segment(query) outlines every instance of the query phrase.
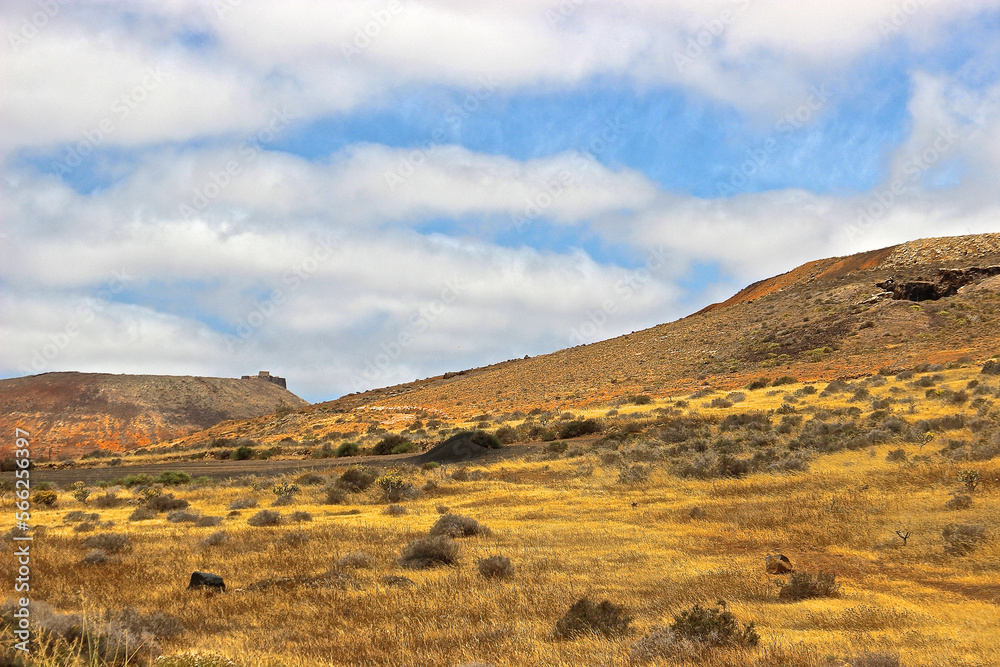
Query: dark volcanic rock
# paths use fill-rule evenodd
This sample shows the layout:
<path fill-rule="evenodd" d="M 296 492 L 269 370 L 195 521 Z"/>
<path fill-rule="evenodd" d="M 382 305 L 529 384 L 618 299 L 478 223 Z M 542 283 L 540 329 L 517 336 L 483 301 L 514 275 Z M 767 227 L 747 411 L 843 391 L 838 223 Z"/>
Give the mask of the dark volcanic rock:
<path fill-rule="evenodd" d="M 201 589 L 220 590 L 224 592 L 226 588 L 222 577 L 215 574 L 196 571 L 192 573 L 188 589 Z"/>

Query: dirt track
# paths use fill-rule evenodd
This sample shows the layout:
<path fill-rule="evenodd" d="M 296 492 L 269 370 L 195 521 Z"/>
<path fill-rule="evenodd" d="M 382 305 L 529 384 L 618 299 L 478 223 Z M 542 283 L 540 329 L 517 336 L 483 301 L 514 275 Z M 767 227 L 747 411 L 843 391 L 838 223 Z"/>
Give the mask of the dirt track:
<path fill-rule="evenodd" d="M 422 454 L 356 457 L 333 459 L 218 461 L 180 461 L 158 464 L 109 466 L 60 469 L 38 468 L 31 471 L 31 478 L 34 483 L 49 482 L 62 486 L 78 481 L 92 484 L 102 481 L 109 481 L 129 475 L 144 474 L 154 476 L 166 471 L 179 471 L 189 473 L 192 477 L 207 476 L 217 479 L 233 478 L 250 475 L 272 476 L 309 470 L 323 470 L 360 464 L 383 467 L 417 464 L 422 460 Z M 498 460 L 514 458 L 536 451 L 543 442 L 508 446 L 500 450 L 492 450 L 483 457 L 468 461 L 472 465 L 494 462 Z M 14 481 L 14 472 L 1 472 L 0 479 Z M 461 462 L 446 465 L 461 466 Z"/>

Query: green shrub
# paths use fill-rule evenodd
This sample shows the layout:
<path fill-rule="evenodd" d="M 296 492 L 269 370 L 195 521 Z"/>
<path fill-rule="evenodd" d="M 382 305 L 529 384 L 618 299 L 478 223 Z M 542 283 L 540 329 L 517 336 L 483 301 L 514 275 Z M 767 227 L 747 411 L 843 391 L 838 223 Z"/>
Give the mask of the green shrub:
<path fill-rule="evenodd" d="M 359 451 L 359 445 L 355 442 L 343 442 L 335 449 L 334 456 L 339 458 L 344 457 L 356 456 Z"/>
<path fill-rule="evenodd" d="M 421 469 L 425 471 L 429 471 L 434 470 L 441 467 L 441 463 L 434 461 L 430 461 L 422 464 Z"/>
<path fill-rule="evenodd" d="M 765 377 L 761 377 L 754 380 L 746 386 L 748 390 L 757 390 L 765 388 L 770 384 L 770 379 Z"/>
<path fill-rule="evenodd" d="M 394 449 L 400 446 L 409 444 L 410 440 L 404 436 L 395 434 L 391 434 L 386 436 L 375 445 L 371 453 L 377 455 L 387 455 L 392 454 Z"/>
<path fill-rule="evenodd" d="M 192 479 L 188 473 L 176 471 L 165 471 L 156 477 L 156 482 L 165 485 L 181 485 L 190 483 Z"/>
<path fill-rule="evenodd" d="M 234 450 L 229 454 L 229 458 L 233 460 L 248 460 L 254 458 L 257 450 L 245 445 Z"/>
<path fill-rule="evenodd" d="M 546 451 L 552 453 L 562 453 L 566 451 L 568 447 L 568 443 L 561 441 L 553 441 L 548 444 L 545 448 Z"/>
<path fill-rule="evenodd" d="M 557 622 L 555 628 L 555 636 L 567 639 L 586 634 L 593 634 L 611 637 L 624 635 L 628 633 L 631 620 L 623 608 L 606 600 L 596 604 L 588 598 L 584 597 L 573 604 L 570 608 Z"/>
<path fill-rule="evenodd" d="M 796 384 L 798 381 L 797 379 L 791 376 L 781 376 L 774 380 L 771 386 L 775 387 L 792 384 Z"/>

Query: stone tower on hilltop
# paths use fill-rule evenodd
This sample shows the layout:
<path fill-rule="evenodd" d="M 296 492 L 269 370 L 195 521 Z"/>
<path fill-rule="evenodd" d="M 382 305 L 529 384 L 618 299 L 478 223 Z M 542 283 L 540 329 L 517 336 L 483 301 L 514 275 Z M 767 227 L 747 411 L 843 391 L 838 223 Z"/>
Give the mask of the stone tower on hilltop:
<path fill-rule="evenodd" d="M 281 377 L 271 375 L 269 371 L 261 370 L 256 376 L 246 375 L 242 376 L 242 380 L 249 380 L 253 379 L 265 381 L 279 386 L 286 389 L 286 379 Z"/>

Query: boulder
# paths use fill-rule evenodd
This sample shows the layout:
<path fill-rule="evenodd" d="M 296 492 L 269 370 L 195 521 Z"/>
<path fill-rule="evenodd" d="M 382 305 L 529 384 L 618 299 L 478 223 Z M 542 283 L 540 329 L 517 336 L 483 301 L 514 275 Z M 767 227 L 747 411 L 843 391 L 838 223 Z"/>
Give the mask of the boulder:
<path fill-rule="evenodd" d="M 787 574 L 793 572 L 790 560 L 782 554 L 775 554 L 766 557 L 765 561 L 766 573 L 774 575 Z"/>
<path fill-rule="evenodd" d="M 216 574 L 196 571 L 192 573 L 188 589 L 205 589 L 224 592 L 226 588 L 222 577 Z"/>

